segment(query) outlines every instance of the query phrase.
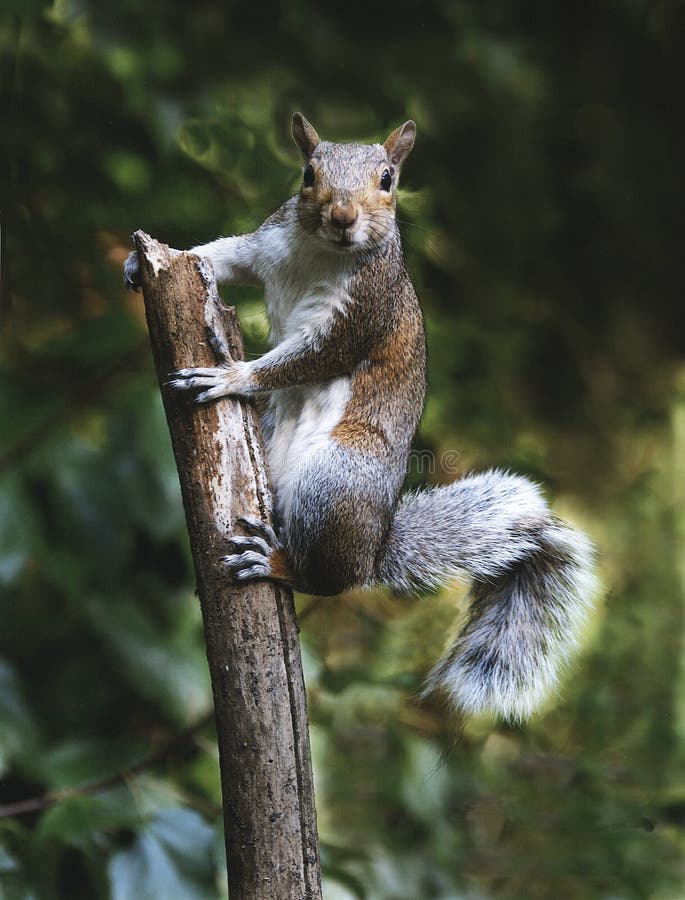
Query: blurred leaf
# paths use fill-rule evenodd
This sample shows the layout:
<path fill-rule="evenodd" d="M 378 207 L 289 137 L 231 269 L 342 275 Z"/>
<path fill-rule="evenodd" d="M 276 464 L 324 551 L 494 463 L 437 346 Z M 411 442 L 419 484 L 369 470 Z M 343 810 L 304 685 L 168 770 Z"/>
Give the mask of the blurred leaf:
<path fill-rule="evenodd" d="M 8 585 L 17 579 L 36 544 L 37 525 L 32 506 L 27 500 L 16 478 L 3 476 L 0 493 L 0 584 Z"/>
<path fill-rule="evenodd" d="M 416 739 L 405 742 L 405 771 L 400 790 L 406 806 L 418 821 L 422 820 L 428 822 L 439 820 L 444 814 L 446 799 L 449 789 L 449 780 L 448 771 L 440 755 L 438 748 L 429 742 Z"/>
<path fill-rule="evenodd" d="M 104 157 L 104 167 L 112 179 L 121 190 L 134 193 L 142 192 L 150 185 L 151 175 L 148 164 L 144 157 L 123 150 L 114 150 Z"/>
<path fill-rule="evenodd" d="M 214 829 L 207 824 L 198 813 L 186 808 L 160 810 L 149 830 L 162 845 L 176 858 L 178 866 L 187 874 L 202 878 L 213 865 Z"/>
<path fill-rule="evenodd" d="M 20 862 L 0 843 L 0 900 L 40 900 L 32 888 Z"/>
<path fill-rule="evenodd" d="M 16 672 L 6 660 L 0 658 L 0 778 L 11 762 L 24 754 L 29 755 L 34 752 L 38 737 L 38 730 L 34 717 L 27 704 Z"/>
<path fill-rule="evenodd" d="M 55 369 L 53 377 L 63 379 L 67 374 L 85 379 L 84 388 L 89 388 L 88 380 L 113 363 L 122 365 L 126 354 L 143 345 L 141 327 L 127 310 L 120 307 L 114 307 L 103 314 L 81 319 L 64 328 L 63 333 L 50 337 L 33 350 L 34 364 L 42 367 L 44 372 L 49 366 Z M 65 371 L 67 365 L 76 372 Z M 87 280 L 88 272 L 82 276 Z"/>
<path fill-rule="evenodd" d="M 48 785 L 52 790 L 83 785 L 111 775 L 126 768 L 142 756 L 139 742 L 129 739 L 109 739 L 88 737 L 79 739 L 73 738 L 59 743 L 55 742 L 50 748 L 36 755 L 31 771 L 33 775 Z"/>
<path fill-rule="evenodd" d="M 113 900 L 155 900 L 178 897 L 187 900 L 213 900 L 215 893 L 212 881 L 213 873 L 212 849 L 213 845 L 213 832 L 196 813 L 181 809 L 163 811 L 147 829 L 139 834 L 130 848 L 116 853 L 107 865 Z"/>
<path fill-rule="evenodd" d="M 193 721 L 209 708 L 211 702 L 206 658 L 201 645 L 189 643 L 182 629 L 166 632 L 156 627 L 146 611 L 122 597 L 117 604 L 93 598 L 90 604 L 90 616 L 94 626 L 107 643 L 121 670 L 122 674 L 141 695 L 158 702 L 175 721 L 182 723 Z M 178 619 L 179 624 L 183 625 L 183 618 Z"/>
<path fill-rule="evenodd" d="M 65 403 L 63 393 L 52 386 L 45 386 L 38 392 L 33 378 L 20 378 L 8 370 L 2 370 L 0 374 L 0 408 L 12 413 L 3 417 L 3 426 L 0 436 L 0 454 L 11 453 L 16 446 L 22 449 L 22 443 L 31 433 L 40 433 L 42 425 L 51 420 Z M 2 477 L 3 487 L 0 498 L 6 489 L 4 485 L 11 484 L 12 472 L 4 472 Z M 19 460 L 10 456 L 9 462 L 21 461 L 23 454 L 19 452 Z M 31 449 L 30 443 L 26 449 Z"/>
<path fill-rule="evenodd" d="M 18 865 L 16 861 L 0 843 L 0 874 L 7 873 L 16 872 L 18 868 Z"/>
<path fill-rule="evenodd" d="M 132 801 L 126 806 L 110 802 L 106 795 L 95 795 L 91 796 L 76 796 L 65 799 L 46 811 L 41 818 L 36 836 L 37 841 L 52 841 L 82 850 L 87 850 L 97 843 L 103 832 L 114 833 L 115 829 L 137 827 L 141 821 Z"/>

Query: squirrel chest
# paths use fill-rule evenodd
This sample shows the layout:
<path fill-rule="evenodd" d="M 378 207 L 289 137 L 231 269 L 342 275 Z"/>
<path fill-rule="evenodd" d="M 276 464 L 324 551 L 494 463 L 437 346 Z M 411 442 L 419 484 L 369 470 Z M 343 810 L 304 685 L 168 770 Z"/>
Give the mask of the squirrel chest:
<path fill-rule="evenodd" d="M 270 324 L 270 344 L 274 346 L 289 340 L 296 342 L 304 336 L 309 336 L 333 322 L 335 316 L 344 315 L 346 306 L 351 302 L 349 287 L 353 272 L 350 262 L 340 255 L 320 249 L 296 234 L 287 226 L 273 226 L 263 238 L 263 247 L 265 298 Z M 270 472 L 277 494 L 283 491 L 289 475 L 307 456 L 328 447 L 333 432 L 342 419 L 352 394 L 352 373 L 315 383 L 281 389 L 271 393 L 262 419 Z"/>

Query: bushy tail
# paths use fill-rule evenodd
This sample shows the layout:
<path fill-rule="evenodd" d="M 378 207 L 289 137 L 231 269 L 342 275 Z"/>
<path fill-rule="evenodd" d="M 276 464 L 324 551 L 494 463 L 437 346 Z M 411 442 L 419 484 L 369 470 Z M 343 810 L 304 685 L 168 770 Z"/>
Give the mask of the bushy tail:
<path fill-rule="evenodd" d="M 526 479 L 496 470 L 464 478 L 450 485 L 405 495 L 399 503 L 379 570 L 379 580 L 402 593 L 437 586 L 458 575 L 468 574 L 474 579 L 466 621 L 444 657 L 428 676 L 427 689 L 444 688 L 457 708 L 472 714 L 488 709 L 507 719 L 523 719 L 535 711 L 557 684 L 559 673 L 577 643 L 578 633 L 591 604 L 594 587 L 592 547 L 586 536 L 553 516 L 538 487 Z"/>

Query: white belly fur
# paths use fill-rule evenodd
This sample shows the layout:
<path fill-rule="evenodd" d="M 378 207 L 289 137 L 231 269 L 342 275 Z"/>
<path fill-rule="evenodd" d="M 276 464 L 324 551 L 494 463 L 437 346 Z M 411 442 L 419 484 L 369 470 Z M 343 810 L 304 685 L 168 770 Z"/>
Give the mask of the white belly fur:
<path fill-rule="evenodd" d="M 308 240 L 290 221 L 279 227 L 267 229 L 260 236 L 259 269 L 265 284 L 265 298 L 271 326 L 270 341 L 273 347 L 288 339 L 301 337 L 310 342 L 318 331 L 323 331 L 336 314 L 343 312 L 349 300 L 349 283 L 355 261 L 333 253 L 319 242 Z M 273 391 L 270 397 L 265 417 L 267 459 L 279 511 L 286 516 L 299 472 L 311 456 L 329 445 L 332 432 L 341 420 L 351 393 L 351 378 L 344 376 L 322 383 Z"/>
<path fill-rule="evenodd" d="M 323 384 L 305 386 L 276 392 L 271 396 L 267 415 L 273 424 L 267 442 L 267 460 L 279 510 L 286 517 L 291 500 L 291 492 L 300 470 L 311 455 L 327 447 L 331 439 L 331 434 L 342 418 L 351 393 L 350 378 L 340 377 Z"/>

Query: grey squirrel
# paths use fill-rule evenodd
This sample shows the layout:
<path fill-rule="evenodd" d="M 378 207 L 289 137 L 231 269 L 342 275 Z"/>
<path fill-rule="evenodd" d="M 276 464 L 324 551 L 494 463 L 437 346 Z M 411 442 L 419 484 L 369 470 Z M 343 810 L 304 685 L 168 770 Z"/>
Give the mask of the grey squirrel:
<path fill-rule="evenodd" d="M 294 114 L 291 131 L 304 160 L 301 189 L 251 234 L 222 238 L 189 251 L 211 260 L 218 282 L 257 284 L 265 288 L 272 349 L 254 361 L 230 361 L 213 368 L 190 368 L 174 374 L 174 388 L 196 392 L 198 403 L 230 396 L 269 395 L 261 418 L 275 497 L 274 531 L 257 521 L 241 520 L 246 535 L 233 535 L 226 565 L 235 580 L 271 578 L 312 594 L 331 595 L 355 586 L 385 584 L 397 592 L 416 592 L 467 574 L 473 581 L 465 621 L 450 648 L 428 676 L 427 689 L 444 688 L 457 708 L 469 714 L 489 710 L 507 719 L 522 720 L 538 708 L 556 684 L 589 609 L 593 589 L 592 546 L 584 535 L 552 515 L 538 487 L 523 477 L 495 470 L 460 478 L 452 484 L 400 495 L 412 442 L 423 409 L 426 385 L 426 350 L 422 312 L 404 263 L 395 210 L 398 175 L 415 142 L 416 124 L 408 120 L 381 144 L 323 142 L 301 113 Z M 140 285 L 135 252 L 125 262 L 128 287 Z"/>

